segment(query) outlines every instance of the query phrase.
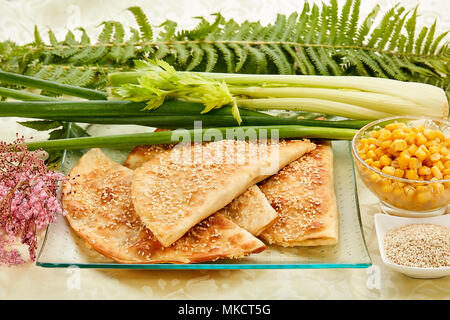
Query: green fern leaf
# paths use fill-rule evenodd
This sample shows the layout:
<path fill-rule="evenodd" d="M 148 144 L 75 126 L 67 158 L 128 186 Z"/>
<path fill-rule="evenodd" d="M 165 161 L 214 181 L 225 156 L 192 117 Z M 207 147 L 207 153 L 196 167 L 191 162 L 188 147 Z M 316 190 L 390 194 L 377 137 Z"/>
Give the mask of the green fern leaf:
<path fill-rule="evenodd" d="M 408 36 L 408 37 L 407 43 L 405 47 L 405 52 L 408 53 L 412 53 L 414 44 L 415 36 L 415 31 L 417 15 L 417 7 L 416 7 L 413 12 L 411 16 L 406 23 L 406 29 Z"/>
<path fill-rule="evenodd" d="M 428 33 L 426 41 L 423 48 L 422 54 L 428 54 L 430 47 L 434 38 L 436 27 L 436 23 L 437 21 L 435 20 Z"/>
<path fill-rule="evenodd" d="M 129 7 L 128 9 L 133 15 L 139 27 L 142 39 L 149 41 L 153 41 L 153 30 L 148 21 L 147 17 L 140 7 L 134 6 L 133 7 Z"/>

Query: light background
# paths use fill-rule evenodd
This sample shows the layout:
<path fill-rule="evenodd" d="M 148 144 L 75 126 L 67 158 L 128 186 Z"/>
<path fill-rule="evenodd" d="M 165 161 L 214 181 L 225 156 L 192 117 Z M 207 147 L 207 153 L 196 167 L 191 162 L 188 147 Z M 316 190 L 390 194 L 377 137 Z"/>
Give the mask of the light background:
<path fill-rule="evenodd" d="M 369 269 L 310 270 L 166 271 L 73 270 L 39 268 L 30 263 L 19 267 L 0 267 L 0 299 L 79 299 L 105 299 L 109 298 L 126 299 L 337 299 L 450 299 L 450 277 L 432 280 L 411 279 L 385 268 L 380 260 L 373 224 L 373 216 L 378 210 L 375 199 L 359 181 L 360 198 L 363 224 L 366 238 L 374 266 Z M 38 26 L 43 36 L 50 27 L 54 30 L 58 37 L 63 37 L 67 30 L 82 26 L 91 34 L 98 34 L 98 25 L 105 20 L 117 20 L 128 26 L 134 26 L 133 16 L 124 9 L 133 5 L 141 6 L 147 14 L 152 25 L 157 25 L 166 19 L 176 20 L 181 28 L 191 27 L 197 23 L 192 17 L 203 16 L 219 11 L 226 17 L 241 21 L 246 19 L 257 20 L 267 23 L 272 22 L 277 13 L 289 14 L 302 8 L 303 1 L 245 0 L 202 0 L 178 1 L 174 0 L 152 1 L 84 0 L 78 1 L 58 0 L 0 0 L 0 41 L 10 39 L 19 43 L 32 42 L 34 25 Z M 431 25 L 436 17 L 438 21 L 437 31 L 450 30 L 450 0 L 432 0 L 426 1 L 408 0 L 399 2 L 410 9 L 419 4 L 419 25 Z M 16 125 L 16 119 L 0 119 L 0 140 L 12 140 L 17 132 L 27 135 L 31 134 L 37 139 L 45 136 Z M 385 0 L 362 0 L 361 16 L 366 15 L 377 2 L 384 10 L 399 1 Z"/>

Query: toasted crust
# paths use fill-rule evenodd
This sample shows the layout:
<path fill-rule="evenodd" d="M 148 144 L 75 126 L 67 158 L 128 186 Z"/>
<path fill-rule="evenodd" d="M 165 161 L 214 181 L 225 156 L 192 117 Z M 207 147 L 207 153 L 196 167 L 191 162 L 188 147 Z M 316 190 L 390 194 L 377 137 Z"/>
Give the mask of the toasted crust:
<path fill-rule="evenodd" d="M 162 144 L 160 145 L 146 145 L 138 146 L 134 147 L 127 157 L 123 165 L 128 168 L 134 170 L 138 168 L 147 161 L 159 154 L 172 149 L 176 144 Z"/>
<path fill-rule="evenodd" d="M 170 151 L 164 152 L 146 162 L 134 171 L 132 186 L 133 202 L 136 212 L 144 223 L 164 246 L 169 246 L 183 236 L 188 230 L 199 222 L 226 206 L 234 199 L 243 193 L 251 186 L 264 179 L 292 161 L 315 148 L 314 144 L 307 141 L 283 141 L 278 144 L 273 144 L 228 140 L 224 140 L 186 148 L 175 148 Z"/>
<path fill-rule="evenodd" d="M 92 149 L 82 157 L 72 169 L 69 176 L 70 180 L 63 185 L 63 204 L 67 214 L 67 218 L 74 231 L 89 243 L 92 248 L 106 256 L 120 263 L 190 263 L 212 261 L 221 258 L 237 258 L 264 250 L 265 246 L 261 241 L 220 214 L 215 214 L 204 220 L 190 230 L 180 239 L 169 247 L 163 247 L 154 236 L 151 231 L 144 226 L 135 212 L 132 204 L 130 188 L 133 171 L 111 160 L 98 149 Z"/>
<path fill-rule="evenodd" d="M 277 174 L 261 183 L 260 188 L 279 215 L 274 223 L 262 232 L 261 238 L 270 243 L 288 247 L 293 246 L 305 246 L 328 245 L 337 243 L 338 235 L 338 214 L 334 189 L 333 172 L 333 153 L 330 145 L 322 142 L 318 144 L 316 149 L 300 158 L 284 168 Z"/>

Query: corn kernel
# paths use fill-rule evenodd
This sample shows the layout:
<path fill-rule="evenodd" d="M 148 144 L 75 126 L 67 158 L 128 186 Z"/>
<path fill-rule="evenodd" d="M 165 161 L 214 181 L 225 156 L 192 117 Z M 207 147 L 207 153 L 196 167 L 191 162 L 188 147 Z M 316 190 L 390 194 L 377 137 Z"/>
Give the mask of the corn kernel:
<path fill-rule="evenodd" d="M 392 162 L 391 158 L 387 155 L 382 155 L 379 160 L 381 165 L 384 166 L 390 166 Z"/>
<path fill-rule="evenodd" d="M 368 147 L 369 150 L 375 150 L 377 147 L 377 145 L 375 144 L 369 144 Z"/>
<path fill-rule="evenodd" d="M 423 161 L 424 160 L 428 157 L 428 150 L 425 146 L 421 145 L 414 154 L 417 158 Z"/>
<path fill-rule="evenodd" d="M 403 178 L 404 172 L 404 170 L 400 169 L 396 168 L 398 169 L 395 169 L 394 176 L 401 178 Z"/>
<path fill-rule="evenodd" d="M 430 188 L 433 193 L 443 193 L 445 190 L 445 188 L 443 184 L 441 183 L 434 183 L 430 185 Z"/>
<path fill-rule="evenodd" d="M 397 198 L 397 199 L 403 195 L 403 190 L 400 188 L 393 188 L 392 193 L 393 197 Z"/>
<path fill-rule="evenodd" d="M 437 166 L 433 166 L 431 169 L 432 175 L 438 179 L 439 179 L 439 180 L 443 178 L 443 174 L 442 173 Z"/>
<path fill-rule="evenodd" d="M 417 174 L 416 170 L 409 169 L 411 170 L 407 170 L 405 176 L 408 179 L 415 180 L 419 178 Z"/>
<path fill-rule="evenodd" d="M 428 141 L 424 144 L 429 148 L 434 147 L 439 145 L 439 142 L 436 140 L 430 140 L 432 141 Z"/>
<path fill-rule="evenodd" d="M 436 146 L 431 146 L 429 149 L 430 154 L 440 153 L 440 149 L 441 149 L 439 146 L 435 145 Z"/>
<path fill-rule="evenodd" d="M 405 138 L 405 140 L 409 145 L 413 145 L 415 143 L 416 135 L 414 132 L 410 132 L 410 134 L 409 132 Z"/>
<path fill-rule="evenodd" d="M 437 130 L 436 133 L 436 138 L 440 140 L 440 142 L 444 142 L 445 140 L 445 136 L 441 131 Z"/>
<path fill-rule="evenodd" d="M 441 162 L 443 161 L 438 160 L 440 161 L 433 162 L 434 166 L 436 166 L 442 173 L 445 169 L 445 167 L 443 163 Z"/>
<path fill-rule="evenodd" d="M 393 190 L 392 189 L 391 185 L 384 184 L 383 186 L 382 184 L 381 191 L 381 192 L 385 193 L 389 193 Z"/>
<path fill-rule="evenodd" d="M 432 198 L 432 194 L 428 191 L 421 191 L 423 192 L 418 192 L 416 196 L 417 202 L 421 203 L 422 204 L 429 202 Z"/>
<path fill-rule="evenodd" d="M 431 174 L 431 170 L 430 168 L 426 166 L 423 166 L 418 169 L 418 174 L 422 176 L 427 176 Z"/>
<path fill-rule="evenodd" d="M 372 164 L 374 160 L 370 158 L 366 159 L 365 158 L 364 162 L 369 165 L 371 165 Z"/>
<path fill-rule="evenodd" d="M 376 144 L 377 141 L 378 140 L 372 137 L 371 137 L 367 139 L 368 144 Z"/>
<path fill-rule="evenodd" d="M 379 161 L 373 161 L 371 165 L 372 167 L 376 168 L 381 169 L 381 165 Z"/>
<path fill-rule="evenodd" d="M 384 140 L 386 141 L 382 141 L 379 145 L 379 147 L 384 148 L 382 149 L 386 149 L 389 148 L 392 143 L 392 141 L 390 140 Z"/>
<path fill-rule="evenodd" d="M 432 167 L 433 166 L 433 162 L 428 158 L 424 160 L 423 161 L 423 165 L 425 165 L 429 167 Z"/>
<path fill-rule="evenodd" d="M 393 176 L 395 173 L 395 168 L 391 166 L 386 166 L 384 167 L 383 167 L 381 171 L 386 174 L 391 175 Z"/>
<path fill-rule="evenodd" d="M 410 155 L 414 155 L 418 148 L 415 144 L 412 144 L 407 150 Z"/>
<path fill-rule="evenodd" d="M 367 157 L 369 158 L 376 159 L 377 157 L 376 153 L 372 150 L 369 150 L 367 153 Z"/>
<path fill-rule="evenodd" d="M 423 131 L 423 135 L 429 140 L 434 140 L 436 137 L 436 131 L 434 130 L 430 130 L 432 129 L 425 128 Z"/>
<path fill-rule="evenodd" d="M 443 175 L 445 176 L 450 175 L 450 169 L 446 169 L 443 171 Z"/>
<path fill-rule="evenodd" d="M 444 146 L 445 147 L 441 147 L 440 150 L 440 152 L 442 156 L 447 156 L 449 153 L 448 148 Z"/>
<path fill-rule="evenodd" d="M 430 160 L 434 162 L 437 161 L 439 161 L 441 158 L 441 154 L 439 153 L 435 153 L 430 155 Z"/>
<path fill-rule="evenodd" d="M 409 154 L 408 150 L 403 150 L 405 151 L 400 152 L 399 156 L 401 157 L 402 156 L 410 156 L 410 152 Z"/>
<path fill-rule="evenodd" d="M 408 165 L 409 169 L 415 170 L 413 169 L 419 169 L 421 166 L 421 161 L 419 159 L 415 158 L 411 158 Z"/>
<path fill-rule="evenodd" d="M 409 162 L 411 158 L 409 155 L 404 155 L 398 158 L 398 164 L 401 169 L 407 169 L 409 166 Z"/>
<path fill-rule="evenodd" d="M 376 148 L 374 151 L 376 155 L 380 158 L 381 157 L 385 154 L 384 150 L 380 148 Z"/>
<path fill-rule="evenodd" d="M 404 129 L 396 129 L 392 131 L 392 138 L 395 139 L 403 139 L 408 135 L 402 130 Z"/>
<path fill-rule="evenodd" d="M 379 132 L 379 136 L 378 139 L 384 141 L 391 140 L 391 135 L 392 135 L 390 131 L 385 129 L 381 129 Z"/>
<path fill-rule="evenodd" d="M 390 131 L 392 131 L 399 128 L 398 123 L 393 123 L 386 125 L 385 128 L 386 129 Z"/>
<path fill-rule="evenodd" d="M 379 132 L 375 130 L 372 131 L 371 132 L 370 130 L 369 135 L 374 138 L 378 138 L 379 136 Z"/>
<path fill-rule="evenodd" d="M 369 179 L 373 182 L 375 182 L 375 183 L 381 180 L 381 178 L 379 174 L 373 173 L 371 174 Z"/>
<path fill-rule="evenodd" d="M 391 166 L 393 166 L 395 168 L 399 168 L 398 160 L 396 157 L 393 161 L 392 159 Z"/>
<path fill-rule="evenodd" d="M 419 133 L 424 132 L 422 131 L 426 128 L 422 125 L 418 126 L 417 126 L 412 129 L 414 132 Z"/>
<path fill-rule="evenodd" d="M 405 197 L 406 197 L 408 201 L 409 199 L 412 200 L 413 195 L 414 197 L 415 191 L 414 187 L 410 186 L 411 185 L 406 185 L 404 188 Z"/>
<path fill-rule="evenodd" d="M 394 151 L 401 151 L 399 152 L 406 150 L 408 146 L 406 142 L 403 140 L 397 139 L 392 143 L 390 148 Z"/>
<path fill-rule="evenodd" d="M 416 136 L 416 145 L 420 146 L 421 145 L 425 144 L 427 141 L 426 137 L 421 133 L 418 133 Z"/>

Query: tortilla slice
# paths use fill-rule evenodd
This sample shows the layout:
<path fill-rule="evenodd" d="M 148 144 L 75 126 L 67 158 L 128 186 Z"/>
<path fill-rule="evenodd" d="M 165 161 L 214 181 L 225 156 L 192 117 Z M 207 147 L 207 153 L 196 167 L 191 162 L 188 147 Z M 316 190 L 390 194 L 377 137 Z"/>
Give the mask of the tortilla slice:
<path fill-rule="evenodd" d="M 222 140 L 216 142 L 194 145 L 187 145 L 164 152 L 146 162 L 134 171 L 132 186 L 133 202 L 136 212 L 144 223 L 164 246 L 169 246 L 183 236 L 191 227 L 226 206 L 234 199 L 243 193 L 251 186 L 264 179 L 292 161 L 315 148 L 314 144 L 305 140 L 280 141 L 279 143 L 254 142 L 230 140 Z"/>
<path fill-rule="evenodd" d="M 204 220 L 191 229 L 180 239 L 169 247 L 162 246 L 148 229 L 141 222 L 132 205 L 130 188 L 133 172 L 108 158 L 100 149 L 90 149 L 72 169 L 69 175 L 70 179 L 63 187 L 63 204 L 67 214 L 67 218 L 74 231 L 88 242 L 95 250 L 120 263 L 189 263 L 211 261 L 221 258 L 237 258 L 264 250 L 265 246 L 261 241 L 220 214 L 215 214 Z"/>
<path fill-rule="evenodd" d="M 269 225 L 274 221 L 277 216 L 276 212 L 271 206 L 266 198 L 257 185 L 253 185 L 242 194 L 236 198 L 229 204 L 218 212 L 224 215 L 232 221 L 244 229 L 257 236 Z M 135 147 L 130 153 L 124 163 L 125 166 L 133 170 L 141 166 L 146 162 L 159 154 L 172 149 L 176 144 L 166 144 L 162 145 L 145 145 Z"/>
<path fill-rule="evenodd" d="M 260 188 L 279 215 L 274 223 L 261 233 L 261 238 L 270 243 L 287 247 L 296 246 L 312 246 L 336 244 L 338 239 L 338 213 L 334 189 L 333 166 L 333 153 L 330 144 L 322 143 L 318 144 L 316 149 L 288 165 L 277 174 L 261 183 Z"/>
<path fill-rule="evenodd" d="M 225 207 L 217 212 L 222 214 L 241 227 L 248 231 L 255 236 L 259 236 L 261 232 L 274 222 L 277 216 L 277 212 L 275 211 L 257 185 L 253 185 L 242 194 Z"/>

